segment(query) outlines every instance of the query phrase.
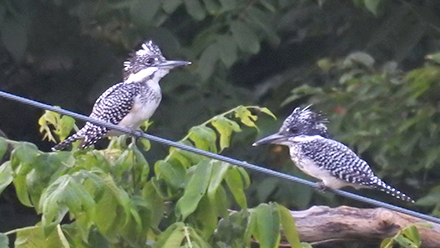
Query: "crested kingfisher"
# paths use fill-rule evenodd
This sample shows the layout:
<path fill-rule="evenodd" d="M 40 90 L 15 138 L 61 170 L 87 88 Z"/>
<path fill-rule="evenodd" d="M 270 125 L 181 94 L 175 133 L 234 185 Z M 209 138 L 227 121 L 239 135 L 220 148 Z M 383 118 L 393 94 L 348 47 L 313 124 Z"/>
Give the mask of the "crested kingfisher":
<path fill-rule="evenodd" d="M 123 127 L 133 129 L 137 129 L 140 125 L 151 117 L 159 105 L 162 97 L 159 81 L 165 76 L 174 68 L 191 64 L 191 62 L 185 61 L 168 60 L 163 56 L 159 47 L 150 40 L 142 44 L 141 48 L 132 54 L 124 64 L 124 80 L 106 90 L 96 101 L 93 107 L 90 117 Z M 82 140 L 80 148 L 84 149 L 94 144 L 105 136 L 110 136 L 119 135 L 121 134 L 108 128 L 97 125 L 87 122 L 84 127 L 52 148 L 53 151 L 63 150 L 70 144 L 78 140 Z"/>

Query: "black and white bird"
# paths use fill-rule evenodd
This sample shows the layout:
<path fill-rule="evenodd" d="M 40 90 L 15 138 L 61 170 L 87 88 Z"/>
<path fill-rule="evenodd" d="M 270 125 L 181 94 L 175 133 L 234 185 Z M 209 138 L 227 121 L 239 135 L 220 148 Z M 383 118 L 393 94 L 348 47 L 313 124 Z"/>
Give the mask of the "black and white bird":
<path fill-rule="evenodd" d="M 113 86 L 108 89 L 98 98 L 93 107 L 90 117 L 114 124 L 123 127 L 133 129 L 137 129 L 140 125 L 151 117 L 159 105 L 162 97 L 159 81 L 175 67 L 189 65 L 191 62 L 167 60 L 163 55 L 158 46 L 151 41 L 148 41 L 142 44 L 142 48 L 131 55 L 129 59 L 124 62 L 124 81 Z M 117 131 L 112 131 L 107 128 L 87 122 L 85 126 L 77 132 L 52 148 L 53 151 L 65 149 L 68 145 L 78 140 L 82 140 L 80 148 L 84 149 L 94 144 L 105 136 L 110 136 L 119 135 Z"/>
<path fill-rule="evenodd" d="M 375 175 L 366 161 L 361 159 L 349 148 L 343 144 L 335 140 L 328 138 L 328 130 L 325 124 L 327 120 L 319 114 L 313 112 L 307 108 L 295 108 L 291 115 L 284 121 L 278 133 L 273 134 L 258 141 L 253 144 L 254 146 L 264 144 L 279 144 L 289 147 L 290 155 L 292 160 L 300 170 L 311 176 L 321 180 L 321 186 L 336 189 L 348 186 L 356 188 L 372 188 L 380 190 L 405 201 L 414 202 L 410 197 L 388 185 Z"/>

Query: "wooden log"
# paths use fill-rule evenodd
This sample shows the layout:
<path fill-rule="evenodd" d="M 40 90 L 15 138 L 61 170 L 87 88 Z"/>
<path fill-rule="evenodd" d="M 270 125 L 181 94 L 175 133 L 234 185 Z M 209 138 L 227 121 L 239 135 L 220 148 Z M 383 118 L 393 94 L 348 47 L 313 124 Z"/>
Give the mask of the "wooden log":
<path fill-rule="evenodd" d="M 301 211 L 290 211 L 295 220 L 296 225 L 301 241 L 315 244 L 330 243 L 336 241 L 344 241 L 353 240 L 371 243 L 372 242 L 380 243 L 385 238 L 392 237 L 403 228 L 416 223 L 422 241 L 422 247 L 433 248 L 440 248 L 440 225 L 407 215 L 382 208 L 365 209 L 343 206 L 332 208 L 325 206 L 313 206 L 307 210 Z M 432 227 L 426 227 L 417 225 L 421 223 L 427 223 Z"/>

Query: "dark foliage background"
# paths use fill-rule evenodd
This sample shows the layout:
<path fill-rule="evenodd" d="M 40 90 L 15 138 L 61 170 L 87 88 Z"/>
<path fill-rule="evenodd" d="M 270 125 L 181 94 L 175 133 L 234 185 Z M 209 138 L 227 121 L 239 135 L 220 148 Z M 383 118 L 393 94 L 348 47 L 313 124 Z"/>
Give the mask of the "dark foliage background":
<path fill-rule="evenodd" d="M 161 83 L 164 97 L 149 129 L 149 133 L 178 141 L 189 128 L 238 105 L 258 105 L 268 107 L 280 118 L 276 121 L 263 116 L 259 134 L 249 131 L 234 136 L 232 147 L 225 154 L 244 160 L 264 165 L 273 169 L 305 177 L 290 161 L 285 148 L 277 146 L 253 148 L 251 144 L 257 138 L 276 131 L 283 119 L 297 106 L 313 103 L 312 110 L 321 111 L 330 119 L 329 125 L 333 137 L 349 145 L 370 163 L 376 173 L 387 182 L 419 200 L 416 205 L 406 206 L 419 211 L 440 215 L 439 119 L 440 37 L 440 3 L 436 0 L 409 1 L 361 0 L 346 1 L 340 0 L 317 1 L 265 0 L 256 1 L 232 0 L 102 0 L 98 1 L 76 0 L 5 0 L 0 3 L 0 89 L 12 93 L 88 115 L 95 100 L 104 90 L 122 79 L 122 64 L 128 53 L 146 39 L 152 39 L 159 44 L 167 58 L 192 60 L 193 66 L 171 73 Z M 302 209 L 315 204 L 365 206 L 361 204 L 261 175 L 253 175 L 249 191 L 250 207 L 263 202 L 275 201 L 291 209 Z M 10 139 L 30 141 L 46 152 L 53 144 L 42 140 L 37 122 L 43 111 L 0 98 L 0 128 Z M 31 211 L 22 207 L 14 197 L 13 190 L 9 188 L 0 200 L 0 232 L 35 223 L 38 219 Z M 153 161 L 164 156 L 169 148 L 154 143 L 146 158 Z M 399 205 L 405 204 L 376 191 L 360 191 L 365 195 Z M 362 247 L 359 243 L 347 247 Z"/>

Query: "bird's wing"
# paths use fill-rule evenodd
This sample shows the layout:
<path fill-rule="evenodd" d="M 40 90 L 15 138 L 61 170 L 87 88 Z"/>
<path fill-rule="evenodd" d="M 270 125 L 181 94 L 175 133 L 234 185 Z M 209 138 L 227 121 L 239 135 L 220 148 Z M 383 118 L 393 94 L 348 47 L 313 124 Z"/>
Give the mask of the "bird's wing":
<path fill-rule="evenodd" d="M 95 103 L 90 117 L 114 124 L 116 125 L 129 113 L 133 106 L 135 96 L 139 93 L 139 89 L 134 85 L 128 85 L 123 83 L 119 83 L 106 90 L 98 99 Z M 109 130 L 108 128 L 93 124 L 89 122 L 84 127 L 84 139 L 82 143 L 82 148 L 86 148 L 101 139 Z"/>
<path fill-rule="evenodd" d="M 109 88 L 103 93 L 99 96 L 97 100 L 96 100 L 94 105 L 95 105 L 100 103 L 102 99 L 106 98 L 107 96 L 111 94 L 116 90 L 121 87 L 124 83 L 125 82 L 122 82 L 118 83 Z"/>
<path fill-rule="evenodd" d="M 305 155 L 316 163 L 319 167 L 328 171 L 334 176 L 350 183 L 363 185 L 367 186 L 371 186 L 371 179 L 375 177 L 373 172 L 367 162 L 361 159 L 349 148 L 343 144 L 334 140 L 321 137 L 302 143 L 302 150 Z"/>

